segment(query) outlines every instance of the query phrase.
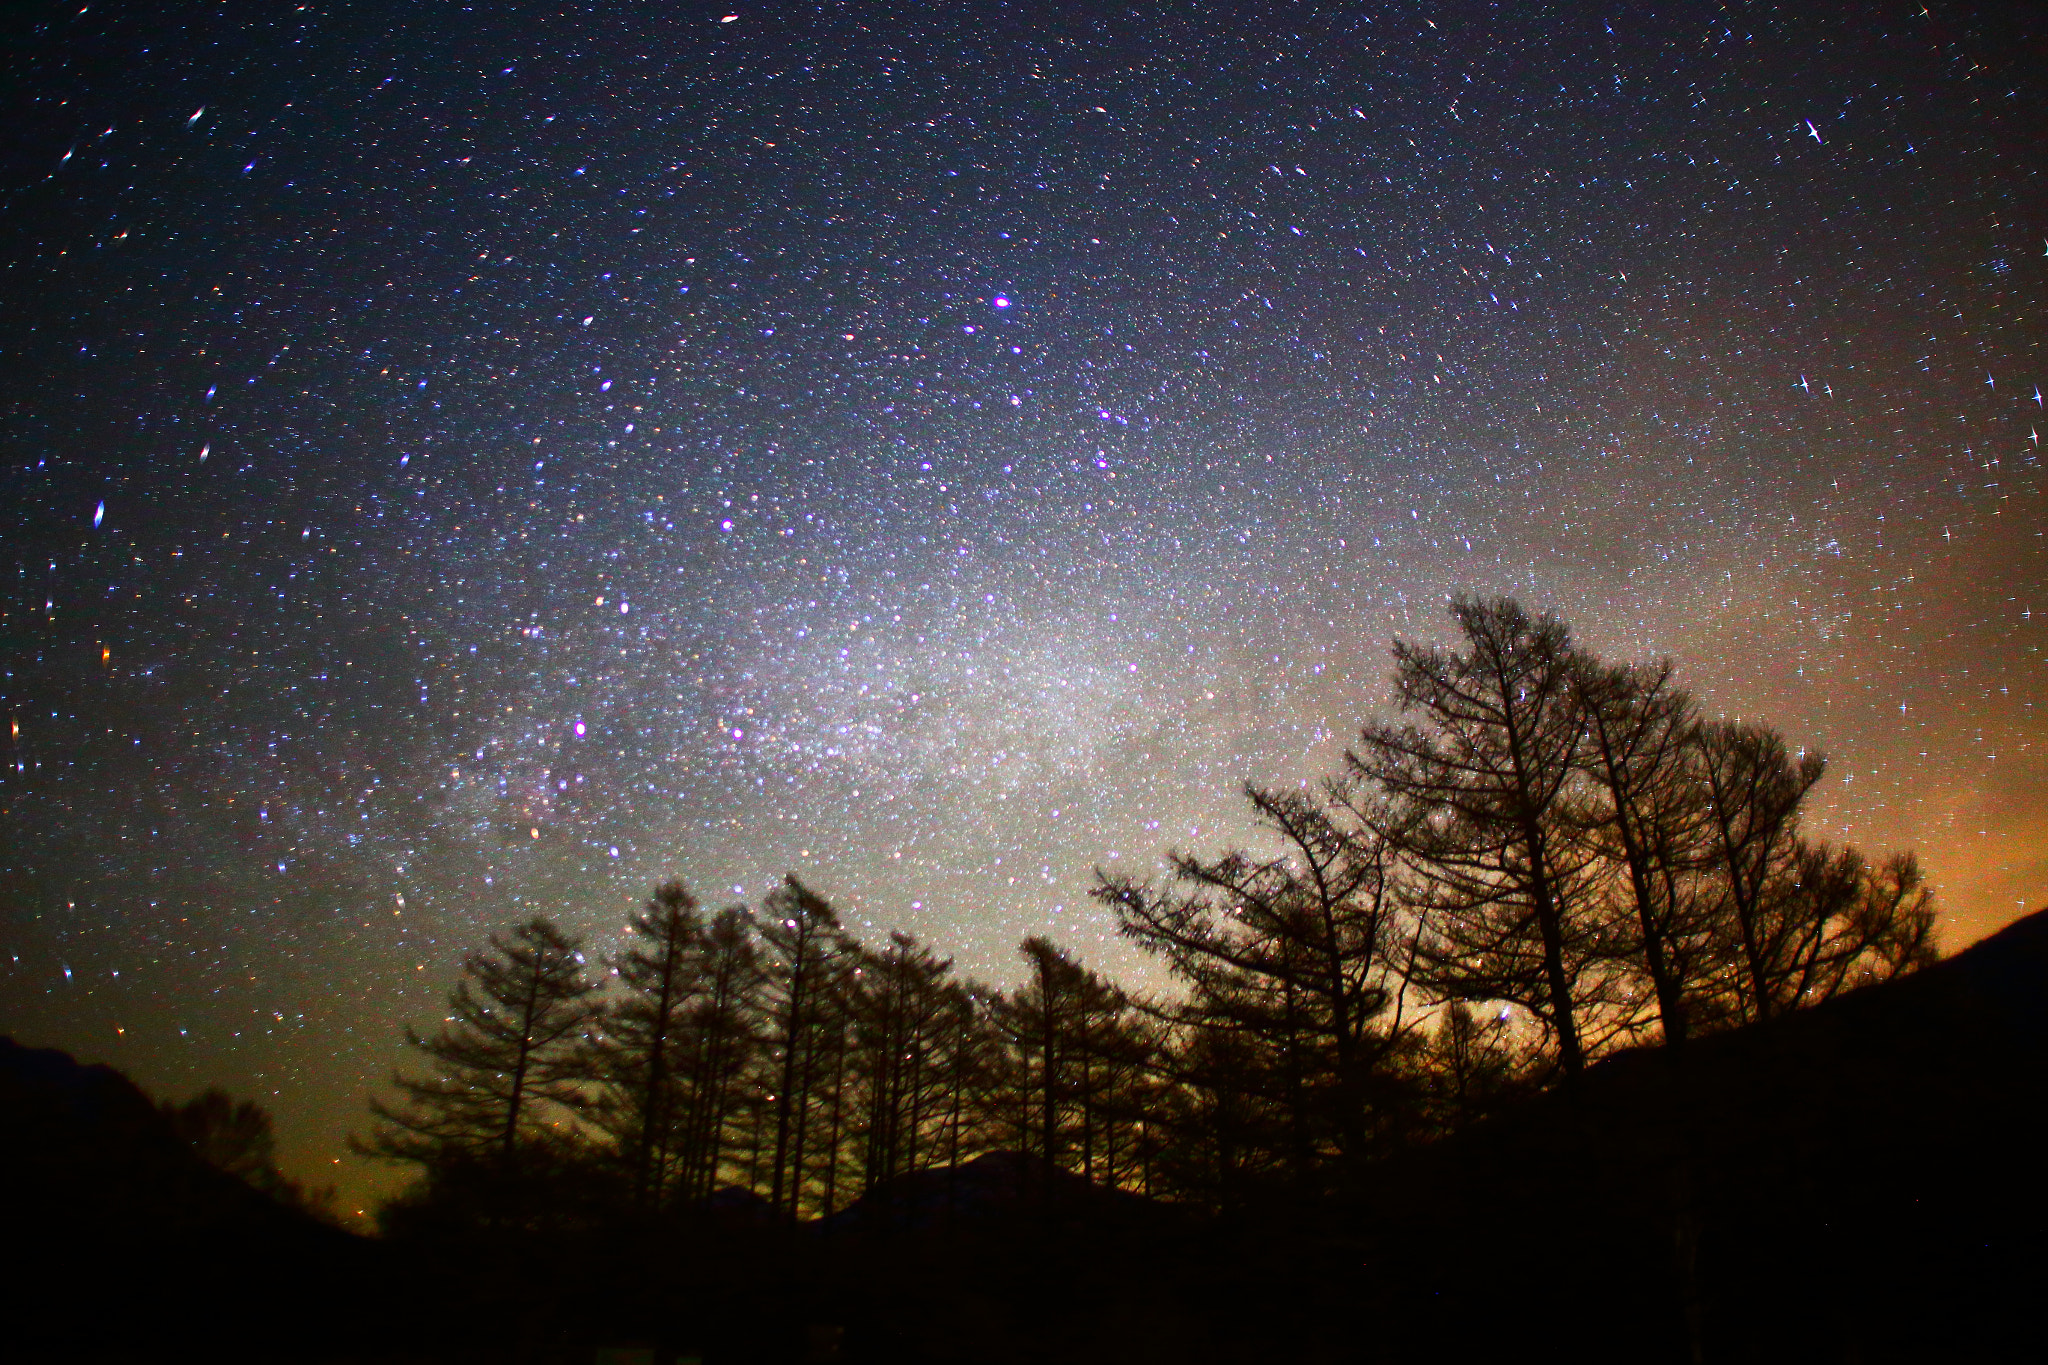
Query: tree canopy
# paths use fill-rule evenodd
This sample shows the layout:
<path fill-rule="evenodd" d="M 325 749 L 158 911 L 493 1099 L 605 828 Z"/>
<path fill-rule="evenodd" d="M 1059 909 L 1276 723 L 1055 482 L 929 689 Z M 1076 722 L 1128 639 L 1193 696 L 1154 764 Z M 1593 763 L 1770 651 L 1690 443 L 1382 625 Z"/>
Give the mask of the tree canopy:
<path fill-rule="evenodd" d="M 1159 960 L 1177 989 L 1159 996 L 1126 990 L 1044 936 L 1021 943 L 1022 980 L 1008 991 L 956 976 L 952 961 L 902 932 L 873 948 L 852 935 L 829 899 L 791 875 L 755 908 L 737 904 L 708 916 L 681 882 L 662 884 L 628 924 L 604 991 L 589 978 L 579 940 L 536 918 L 468 959 L 439 1031 L 406 1034 L 428 1071 L 399 1077 L 366 1149 L 435 1173 L 547 1149 L 608 1173 L 621 1202 L 650 1213 L 743 1189 L 777 1220 L 827 1216 L 878 1187 L 1005 1149 L 1100 1184 L 1218 1204 L 1271 1188 L 1327 1190 L 1399 1146 L 1462 1126 L 1524 1092 L 1570 1081 L 1605 1053 L 1761 1022 L 1934 960 L 1934 902 L 1910 852 L 1879 860 L 1807 836 L 1801 815 L 1827 764 L 1764 724 L 1708 717 L 1667 660 L 1611 664 L 1577 643 L 1564 623 L 1507 599 L 1457 598 L 1449 644 L 1395 643 L 1392 717 L 1364 722 L 1338 773 L 1289 785 L 1246 783 L 1249 844 L 1210 852 L 1169 850 L 1155 878 L 1098 872 L 1093 894 L 1128 939 Z"/>

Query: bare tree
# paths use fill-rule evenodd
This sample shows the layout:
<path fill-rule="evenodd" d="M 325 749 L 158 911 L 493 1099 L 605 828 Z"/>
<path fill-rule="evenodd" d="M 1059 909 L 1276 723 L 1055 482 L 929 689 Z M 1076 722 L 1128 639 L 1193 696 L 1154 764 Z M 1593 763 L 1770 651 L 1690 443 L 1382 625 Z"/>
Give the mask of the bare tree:
<path fill-rule="evenodd" d="M 1615 878 L 1634 914 L 1633 954 L 1652 986 L 1665 1044 L 1682 1047 L 1691 1029 L 1689 998 L 1700 989 L 1709 954 L 1699 888 L 1708 836 L 1708 822 L 1696 765 L 1696 708 L 1691 696 L 1673 682 L 1673 667 L 1667 660 L 1648 667 L 1604 665 L 1580 650 L 1572 676 L 1575 698 L 1587 726 L 1581 761 L 1591 780 L 1585 827 L 1596 853 L 1620 874 Z"/>
<path fill-rule="evenodd" d="M 1451 606 L 1463 647 L 1453 650 L 1396 642 L 1394 682 L 1402 710 L 1423 724 L 1371 724 L 1347 759 L 1357 777 L 1382 787 L 1400 816 L 1385 828 L 1416 873 L 1428 929 L 1417 959 L 1418 975 L 1443 1000 L 1510 1001 L 1526 1007 L 1543 1025 L 1567 1074 L 1582 1070 L 1593 1047 L 1630 1027 L 1610 921 L 1590 886 L 1590 855 L 1570 835 L 1579 814 L 1570 809 L 1588 727 L 1574 691 L 1571 639 L 1564 623 L 1549 615 L 1532 618 L 1513 600 L 1459 598 Z"/>
<path fill-rule="evenodd" d="M 857 1068 L 864 1094 L 861 1128 L 863 1185 L 868 1188 L 929 1163 L 934 1143 L 931 1131 L 946 1118 L 939 1102 L 944 1082 L 942 1062 L 947 1042 L 958 1032 L 949 978 L 952 964 L 906 934 L 896 933 L 882 952 L 863 954 L 851 1000 L 858 1057 Z"/>
<path fill-rule="evenodd" d="M 933 1100 L 939 1126 L 930 1145 L 933 1160 L 957 1169 L 963 1160 L 1001 1146 L 1012 1109 L 1009 1087 L 1016 1074 L 994 1015 L 1001 993 L 984 983 L 969 980 L 947 982 L 939 1022 L 938 1092 Z"/>
<path fill-rule="evenodd" d="M 1136 1008 L 1125 990 L 1091 973 L 1098 986 L 1083 997 L 1075 1055 L 1078 1074 L 1074 1087 L 1079 1132 L 1080 1172 L 1091 1183 L 1126 1186 L 1142 1174 L 1143 1133 L 1158 1089 L 1156 1081 L 1161 1029 Z"/>
<path fill-rule="evenodd" d="M 1040 1154 L 1050 1168 L 1060 1157 L 1060 1133 L 1065 1099 L 1064 1075 L 1078 997 L 1086 985 L 1086 970 L 1044 936 L 1033 936 L 1019 946 L 1028 968 L 1027 980 L 995 1004 L 995 1018 L 1009 1042 L 1022 1076 L 1031 1078 L 1020 1085 L 1019 1121 L 1027 1151 L 1034 1118 Z"/>
<path fill-rule="evenodd" d="M 1515 1093 L 1526 1058 L 1505 1010 L 1482 1017 L 1461 1001 L 1453 1001 L 1442 1010 L 1427 1049 L 1426 1064 L 1435 1092 L 1440 1122 L 1445 1128 L 1456 1129 L 1490 1112 L 1502 1099 Z"/>
<path fill-rule="evenodd" d="M 1049 1168 L 1061 1165 L 1069 1130 L 1077 1127 L 1074 1107 L 1080 1102 L 1080 1064 L 1088 1043 L 1087 1032 L 1092 1017 L 1112 1007 L 1113 986 L 1042 935 L 1032 936 L 1018 946 L 1028 968 L 1025 981 L 991 1003 L 991 1018 L 1011 1053 L 1010 1082 L 1016 1102 L 1012 1115 L 1021 1149 L 1036 1150 Z"/>
<path fill-rule="evenodd" d="M 1191 990 L 1184 1026 L 1243 1030 L 1277 1069 L 1260 1083 L 1248 1072 L 1239 1081 L 1264 1090 L 1286 1111 L 1291 1165 L 1300 1179 L 1321 1163 L 1325 1145 L 1354 1160 L 1369 1149 L 1374 1111 L 1389 1082 L 1386 1064 L 1410 1030 L 1405 1011 L 1405 972 L 1414 941 L 1396 886 L 1389 812 L 1349 781 L 1328 783 L 1319 793 L 1246 787 L 1259 828 L 1274 837 L 1279 849 L 1265 858 L 1238 850 L 1208 861 L 1184 854 L 1171 854 L 1172 882 L 1164 889 L 1099 873 L 1094 895 L 1117 910 L 1121 932 L 1160 957 Z"/>
<path fill-rule="evenodd" d="M 210 1088 L 185 1103 L 161 1102 L 159 1110 L 175 1134 L 208 1164 L 291 1207 L 327 1222 L 338 1222 L 334 1185 L 311 1189 L 286 1176 L 276 1164 L 274 1123 L 268 1111 L 252 1100 L 237 1101 L 220 1088 Z"/>
<path fill-rule="evenodd" d="M 1725 967 L 1725 992 L 1738 1019 L 1763 1021 L 1793 1006 L 1798 994 L 1786 995 L 1818 928 L 1840 911 L 1854 893 L 1855 869 L 1807 848 L 1799 836 L 1799 811 L 1807 795 L 1823 775 L 1827 761 L 1819 752 L 1791 754 L 1782 736 L 1765 724 L 1718 720 L 1698 727 L 1696 739 L 1711 831 L 1711 859 L 1717 878 L 1719 945 Z"/>
<path fill-rule="evenodd" d="M 1884 980 L 1931 965 L 1940 958 L 1935 931 L 1937 915 L 1932 892 L 1926 885 L 1915 854 L 1907 852 L 1891 856 L 1880 866 L 1865 869 L 1859 900 L 1854 912 L 1854 933 L 1861 947 L 1847 983 L 1852 986 Z"/>
<path fill-rule="evenodd" d="M 1220 1204 L 1236 1203 L 1279 1180 L 1294 1176 L 1296 1128 L 1285 1106 L 1286 1093 L 1271 1082 L 1284 1073 L 1267 1041 L 1192 1010 L 1177 1019 L 1162 1041 L 1164 1084 L 1157 1085 L 1138 1139 L 1144 1144 L 1145 1182 Z"/>

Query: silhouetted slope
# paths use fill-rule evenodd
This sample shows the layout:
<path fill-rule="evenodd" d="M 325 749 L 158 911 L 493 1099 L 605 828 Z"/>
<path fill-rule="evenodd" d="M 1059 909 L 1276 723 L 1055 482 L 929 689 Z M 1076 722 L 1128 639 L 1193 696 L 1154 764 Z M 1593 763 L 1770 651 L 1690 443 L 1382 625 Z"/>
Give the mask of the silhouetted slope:
<path fill-rule="evenodd" d="M 2048 1187 L 2041 1151 L 2048 1111 L 2048 914 L 2036 914 L 1931 969 L 1765 1025 L 1699 1041 L 1683 1055 L 1637 1051 L 1595 1066 L 1578 1084 L 1375 1171 L 1358 1215 L 1369 1264 L 1362 1295 L 1397 1332 L 1400 1357 L 1688 1360 L 1827 1360 L 1953 1360 L 2021 1341 L 2041 1342 Z"/>
<path fill-rule="evenodd" d="M 99 1237 L 158 1234 L 187 1236 L 221 1232 L 271 1236 L 303 1221 L 265 1196 L 203 1162 L 173 1132 L 150 1100 L 120 1073 L 102 1065 L 83 1066 L 62 1051 L 29 1048 L 0 1037 L 0 1106 L 9 1117 L 0 1128 L 0 1158 L 11 1189 L 0 1216 L 16 1230 L 62 1222 L 68 1234 Z"/>
<path fill-rule="evenodd" d="M 2037 915 L 1929 970 L 1769 1025 L 1603 1062 L 1575 1083 L 1450 1139 L 1372 1167 L 1350 1198 L 1203 1216 L 1055 1176 L 1048 1206 L 1042 1164 L 1008 1153 L 890 1183 L 826 1223 L 791 1230 L 759 1217 L 757 1199 L 657 1219 L 555 1231 L 452 1227 L 385 1248 L 321 1228 L 205 1167 L 178 1146 L 145 1098 L 115 1072 L 0 1042 L 0 1230 L 36 1258 L 5 1281 L 0 1353 L 29 1358 L 383 1358 L 412 1345 L 431 1358 L 587 1361 L 597 1342 L 639 1340 L 727 1362 L 805 1360 L 826 1340 L 845 1362 L 1395 1361 L 1926 1361 L 2039 1355 L 2048 1175 L 2038 1150 L 2048 1121 L 2048 915 Z"/>
<path fill-rule="evenodd" d="M 177 1137 L 145 1095 L 117 1071 L 0 1038 L 0 1244 L 17 1250 L 11 1268 L 0 1273 L 0 1353 L 59 1352 L 68 1358 L 115 1356 L 141 1349 L 177 1359 L 201 1352 L 220 1358 L 320 1356 L 354 1335 L 361 1322 L 335 1312 L 338 1299 L 364 1286 L 374 1250 L 360 1240 L 291 1210 L 203 1162 Z"/>

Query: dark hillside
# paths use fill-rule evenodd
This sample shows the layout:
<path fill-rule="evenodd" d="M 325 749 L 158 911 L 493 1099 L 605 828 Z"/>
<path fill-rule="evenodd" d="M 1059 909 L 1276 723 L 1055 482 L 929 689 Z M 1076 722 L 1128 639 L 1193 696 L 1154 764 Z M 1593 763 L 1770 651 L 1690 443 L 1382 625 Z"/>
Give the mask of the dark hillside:
<path fill-rule="evenodd" d="M 1171 1208 L 1130 1192 L 1092 1183 L 1074 1173 L 1047 1166 L 1044 1160 L 1008 1150 L 984 1154 L 953 1167 L 912 1172 L 878 1186 L 843 1211 L 815 1225 L 822 1235 L 843 1235 L 857 1230 L 913 1232 L 1002 1225 L 1019 1220 L 1043 1219 L 1049 1202 L 1053 1217 L 1094 1222 L 1153 1219 L 1171 1221 Z"/>
<path fill-rule="evenodd" d="M 1606 1060 L 1577 1083 L 1453 1138 L 1379 1164 L 1349 1199 L 1207 1217 L 1057 1176 L 1012 1153 L 899 1179 L 834 1218 L 783 1233 L 747 1207 L 713 1207 L 667 1219 L 511 1233 L 445 1228 L 379 1247 L 319 1226 L 205 1166 L 179 1145 L 144 1096 L 115 1072 L 0 1043 L 1 1165 L 7 1240 L 39 1253 L 5 1281 L 9 1352 L 94 1357 L 589 1361 L 596 1346 L 636 1341 L 716 1361 L 851 1361 L 1890 1361 L 1991 1358 L 2038 1339 L 2048 1188 L 2038 1150 L 2048 1111 L 2048 916 L 2035 916 L 1931 969 L 1763 1026 L 1698 1041 L 1681 1057 L 1647 1050 Z"/>
<path fill-rule="evenodd" d="M 1517 1358 L 1897 1361 L 1972 1357 L 2021 1340 L 2039 1343 L 2041 1286 L 2048 1283 L 2048 1170 L 2040 1157 L 2048 1110 L 2048 914 L 2035 914 L 1931 969 L 1768 1024 L 1695 1043 L 1681 1060 L 1661 1050 L 1629 1053 L 1592 1068 L 1579 1085 L 1376 1171 L 1358 1225 L 1369 1246 L 1371 1316 L 1396 1326 L 1403 1356 L 1477 1359 L 1510 1350 Z"/>
<path fill-rule="evenodd" d="M 1356 1197 L 1311 1206 L 1238 1210 L 1206 1219 L 1128 1195 L 1085 1197 L 1067 1177 L 1056 1190 L 1071 1201 L 1047 1214 L 1029 1161 L 1005 1154 L 889 1187 L 793 1244 L 780 1270 L 728 1282 L 745 1309 L 692 1341 L 716 1343 L 707 1360 L 804 1359 L 803 1326 L 830 1325 L 840 1360 L 893 1361 L 1856 1361 L 1994 1358 L 2013 1345 L 2038 1341 L 2048 1190 L 2037 1148 L 2048 1114 L 2048 916 L 2036 916 L 1931 969 L 1766 1025 L 1697 1041 L 1681 1059 L 1653 1050 L 1600 1063 L 1574 1087 L 1372 1169 Z M 708 1326 L 716 1294 L 684 1311 Z"/>
<path fill-rule="evenodd" d="M 109 1067 L 81 1065 L 65 1053 L 0 1040 L 0 1242 L 17 1251 L 0 1280 L 0 1354 L 94 1359 L 142 1349 L 156 1355 L 268 1353 L 290 1358 L 330 1353 L 353 1339 L 358 1316 L 342 1306 L 370 1283 L 377 1248 L 291 1210 L 198 1159 L 134 1083 Z"/>

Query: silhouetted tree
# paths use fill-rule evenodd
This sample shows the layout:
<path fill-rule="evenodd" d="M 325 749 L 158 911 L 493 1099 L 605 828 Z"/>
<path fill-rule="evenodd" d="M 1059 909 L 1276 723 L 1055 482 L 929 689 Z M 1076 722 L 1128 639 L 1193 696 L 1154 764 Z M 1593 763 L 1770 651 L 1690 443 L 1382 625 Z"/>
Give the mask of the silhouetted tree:
<path fill-rule="evenodd" d="M 939 1050 L 934 1062 L 937 1088 L 931 1103 L 936 1127 L 927 1144 L 930 1162 L 957 1168 L 963 1161 L 1003 1146 L 1012 1128 L 1011 1119 L 1018 1105 L 1013 1094 L 1019 1075 L 994 1014 L 1002 993 L 981 982 L 946 981 L 935 1029 Z"/>
<path fill-rule="evenodd" d="M 1721 925 L 1729 940 L 1740 934 L 1743 953 L 1725 952 L 1727 998 L 1736 1020 L 1749 1021 L 1774 1017 L 1830 999 L 1844 990 L 1919 968 L 1935 960 L 1932 900 L 1911 854 L 1899 855 L 1874 869 L 1854 847 L 1813 843 L 1794 835 L 1790 860 L 1765 886 L 1747 926 L 1738 920 Z"/>
<path fill-rule="evenodd" d="M 1286 1180 L 1318 1192 L 1417 1129 L 1452 1130 L 1648 1027 L 1651 999 L 1666 1042 L 1771 1017 L 1933 960 L 1933 901 L 1910 854 L 1880 864 L 1802 836 L 1799 812 L 1825 766 L 1761 724 L 1702 722 L 1669 663 L 1614 668 L 1574 645 L 1563 623 L 1501 599 L 1454 601 L 1458 641 L 1444 648 L 1396 642 L 1394 681 L 1405 723 L 1367 725 L 1340 778 L 1311 789 L 1245 788 L 1265 848 L 1204 858 L 1175 851 L 1161 884 L 1098 873 L 1093 896 L 1116 910 L 1121 932 L 1165 963 L 1185 995 L 1136 999 L 1041 936 L 1020 945 L 1027 977 L 1008 993 L 952 978 L 952 963 L 905 933 L 870 952 L 844 931 L 831 904 L 792 875 L 754 913 L 735 905 L 708 920 L 680 883 L 658 887 L 612 967 L 622 987 L 603 1016 L 576 943 L 539 918 L 467 959 L 444 1028 L 406 1037 L 437 1069 L 395 1079 L 404 1106 L 372 1105 L 381 1124 L 360 1150 L 424 1165 L 430 1180 L 394 1208 L 399 1218 L 483 1215 L 497 1227 L 596 1228 L 619 1216 L 625 1174 L 640 1207 L 709 1200 L 720 1183 L 741 1182 L 783 1220 L 836 1211 L 846 1195 L 1008 1145 L 1086 1180 L 1233 1204 Z M 271 1173 L 267 1115 L 211 1094 L 179 1114 L 226 1169 Z M 614 1145 L 594 1161 L 576 1129 L 548 1141 L 547 1126 L 590 1114 Z M 1419 1017 L 1414 996 L 1443 1007 Z"/>
<path fill-rule="evenodd" d="M 1085 986 L 1086 971 L 1046 937 L 1034 935 L 1019 946 L 1029 971 L 1025 982 L 994 1004 L 994 1018 L 1010 1045 L 1017 1062 L 1018 1089 L 1017 1122 L 1021 1148 L 1029 1151 L 1034 1125 L 1038 1136 L 1037 1150 L 1049 1167 L 1057 1164 L 1060 1152 L 1059 1137 L 1064 1098 L 1062 1081 L 1078 998 Z"/>
<path fill-rule="evenodd" d="M 162 1102 L 158 1108 L 175 1133 L 208 1164 L 261 1189 L 277 1176 L 274 1155 L 274 1131 L 271 1116 L 252 1100 L 236 1101 L 225 1090 L 211 1088 L 185 1103 Z"/>
<path fill-rule="evenodd" d="M 826 1025 L 824 1074 L 830 1075 L 828 1097 L 823 1103 L 819 1121 L 821 1129 L 811 1178 L 818 1187 L 813 1203 L 820 1217 L 829 1217 L 837 1210 L 841 1176 L 846 1164 L 850 1088 L 854 1079 L 849 1072 L 853 1019 L 849 996 L 858 970 L 845 966 L 835 984 L 836 1005 Z"/>
<path fill-rule="evenodd" d="M 1426 1068 L 1433 1083 L 1440 1124 L 1454 1130 L 1490 1112 L 1506 1097 L 1514 1093 L 1525 1060 L 1506 1010 L 1481 1017 L 1463 1001 L 1452 1001 L 1440 1013 L 1426 1053 Z"/>
<path fill-rule="evenodd" d="M 1393 850 L 1385 829 L 1394 822 L 1356 782 L 1334 782 L 1317 794 L 1246 787 L 1259 828 L 1275 836 L 1280 851 L 1262 859 L 1238 850 L 1208 862 L 1183 853 L 1171 855 L 1172 883 L 1163 889 L 1099 873 L 1094 896 L 1117 909 L 1121 932 L 1161 958 L 1192 991 L 1180 1018 L 1183 1026 L 1240 1031 L 1253 1039 L 1265 1066 L 1234 1072 L 1237 1083 L 1282 1107 L 1289 1133 L 1288 1160 L 1302 1180 L 1330 1152 L 1353 1160 L 1365 1155 L 1376 1112 L 1392 1097 L 1387 1065 L 1409 1031 L 1402 1006 L 1413 936 L 1396 882 Z"/>
<path fill-rule="evenodd" d="M 1080 1137 L 1080 1173 L 1091 1182 L 1119 1187 L 1142 1181 L 1142 1171 L 1131 1164 L 1143 1159 L 1143 1128 L 1158 1090 L 1161 1028 L 1136 1008 L 1123 989 L 1100 977 L 1101 988 L 1084 999 L 1080 1023 L 1076 1092 Z"/>
<path fill-rule="evenodd" d="M 597 1015 L 596 986 L 586 977 L 580 945 L 542 917 L 515 928 L 509 940 L 492 935 L 490 951 L 473 954 L 463 964 L 464 977 L 451 997 L 449 1018 L 432 1038 L 406 1029 L 407 1043 L 438 1065 L 438 1073 L 422 1078 L 394 1075 L 394 1084 L 409 1101 L 401 1109 L 373 1099 L 371 1109 L 383 1122 L 361 1148 L 375 1155 L 432 1166 L 496 1159 L 509 1164 L 522 1143 L 538 1138 L 544 1117 L 585 1109 L 583 1045 Z"/>
<path fill-rule="evenodd" d="M 626 993 L 606 1008 L 604 1033 L 593 1052 L 593 1066 L 604 1088 L 599 1121 L 617 1137 L 631 1175 L 635 1201 L 644 1208 L 659 1204 L 665 1191 L 683 1087 L 687 1077 L 690 1014 L 703 992 L 703 926 L 696 899 L 677 881 L 658 887 L 644 910 L 630 922 L 631 942 L 611 965 Z"/>
<path fill-rule="evenodd" d="M 1283 1073 L 1265 1040 L 1201 1010 L 1185 1010 L 1164 1042 L 1164 1067 L 1173 1082 L 1161 1091 L 1142 1136 L 1150 1148 L 1150 1174 L 1165 1190 L 1213 1203 L 1238 1205 L 1295 1169 L 1292 1160 L 1294 1131 L 1283 1093 L 1276 1093 L 1270 1079 Z"/>
<path fill-rule="evenodd" d="M 1572 676 L 1574 695 L 1587 729 L 1581 760 L 1591 780 L 1586 824 L 1594 849 L 1617 874 L 1613 879 L 1632 911 L 1634 935 L 1618 937 L 1650 982 L 1665 1044 L 1682 1047 L 1690 1031 L 1691 998 L 1702 988 L 1712 946 L 1705 939 L 1707 917 L 1699 892 L 1709 833 L 1697 759 L 1697 724 L 1692 697 L 1673 682 L 1673 667 L 1667 660 L 1649 667 L 1607 666 L 1580 649 Z"/>
<path fill-rule="evenodd" d="M 814 1090 L 823 1046 L 837 1022 L 839 975 L 848 968 L 849 947 L 832 906 L 792 875 L 768 897 L 759 920 L 759 933 L 765 947 L 766 1010 L 776 1071 L 773 1097 L 774 1131 L 772 1161 L 769 1172 L 770 1204 L 779 1214 L 795 1217 L 802 1201 L 805 1151 L 812 1131 Z"/>
<path fill-rule="evenodd" d="M 1854 901 L 1858 868 L 1838 855 L 1808 847 L 1799 836 L 1799 811 L 1807 795 L 1825 772 L 1825 759 L 1818 751 L 1792 756 L 1782 736 L 1765 724 L 1718 720 L 1699 727 L 1696 740 L 1711 832 L 1709 857 L 1717 877 L 1716 927 L 1726 995 L 1740 1021 L 1766 1020 L 1796 1004 L 1801 993 L 1795 986 L 1828 923 Z"/>
<path fill-rule="evenodd" d="M 1586 1035 L 1596 1021 L 1611 1036 L 1630 1021 L 1599 1018 L 1627 1001 L 1613 968 L 1615 945 L 1600 899 L 1590 893 L 1589 853 L 1571 839 L 1573 782 L 1580 772 L 1587 723 L 1573 690 L 1573 655 L 1568 627 L 1551 615 L 1532 618 L 1513 600 L 1460 597 L 1451 606 L 1463 643 L 1454 650 L 1396 642 L 1394 682 L 1402 710 L 1424 724 L 1369 724 L 1348 760 L 1356 776 L 1385 790 L 1395 815 L 1384 828 L 1417 873 L 1427 928 L 1417 959 L 1419 976 L 1440 999 L 1519 1003 L 1541 1022 L 1566 1073 L 1579 1072 L 1602 1037 Z"/>
<path fill-rule="evenodd" d="M 733 907 L 718 912 L 697 942 L 699 993 L 685 1017 L 684 1061 L 677 1111 L 678 1188 L 681 1196 L 694 1202 L 707 1198 L 719 1182 L 736 1125 L 743 1127 L 751 1116 L 750 1097 L 756 1094 L 762 1044 L 761 995 L 763 984 L 759 947 L 745 908 Z"/>
<path fill-rule="evenodd" d="M 1852 986 L 1883 980 L 1929 966 L 1940 959 L 1935 932 L 1937 914 L 1931 889 L 1926 886 L 1915 853 L 1905 852 L 1893 855 L 1878 867 L 1865 869 L 1855 915 L 1854 932 L 1860 950 L 1845 983 Z"/>
<path fill-rule="evenodd" d="M 274 1125 L 271 1115 L 253 1100 L 237 1101 L 222 1089 L 212 1087 L 185 1103 L 162 1102 L 158 1108 L 175 1134 L 209 1165 L 292 1207 L 328 1222 L 337 1220 L 333 1185 L 311 1189 L 285 1176 L 276 1163 Z"/>
<path fill-rule="evenodd" d="M 1132 1017 L 1130 1001 L 1119 988 L 1040 935 L 1019 945 L 1029 974 L 1017 988 L 991 1002 L 991 1020 L 1007 1046 L 1011 1120 L 1020 1149 L 1041 1156 L 1048 1170 L 1066 1165 L 1095 1180 L 1097 1147 L 1111 1151 L 1131 1144 L 1140 1109 L 1128 1090 L 1139 1080 L 1153 1042 Z"/>
<path fill-rule="evenodd" d="M 894 933 L 886 950 L 862 954 L 850 998 L 856 1070 L 864 1100 L 860 1124 L 862 1182 L 865 1189 L 930 1163 L 934 1143 L 930 1132 L 949 1117 L 941 1104 L 946 1078 L 942 1065 L 947 1042 L 957 1040 L 957 1003 L 949 979 L 952 965 L 906 934 Z"/>

